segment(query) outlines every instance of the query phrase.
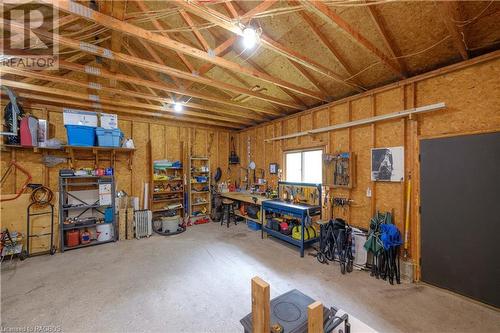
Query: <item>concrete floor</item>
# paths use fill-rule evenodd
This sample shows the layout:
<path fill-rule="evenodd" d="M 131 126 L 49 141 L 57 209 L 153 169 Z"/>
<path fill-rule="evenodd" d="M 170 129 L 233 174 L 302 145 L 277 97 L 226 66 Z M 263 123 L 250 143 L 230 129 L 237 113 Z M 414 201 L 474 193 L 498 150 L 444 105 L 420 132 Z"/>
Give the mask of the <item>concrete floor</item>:
<path fill-rule="evenodd" d="M 295 288 L 326 304 L 339 306 L 379 332 L 500 332 L 500 312 L 432 287 L 406 283 L 395 286 L 370 277 L 367 272 L 356 272 L 342 276 L 337 265 L 321 265 L 312 257 L 300 258 L 296 250 L 272 239 L 260 240 L 260 232 L 250 232 L 244 224 L 227 228 L 214 223 L 191 227 L 186 233 L 170 237 L 155 236 L 149 239 L 124 241 L 48 256 L 37 257 L 3 266 L 1 274 L 1 324 L 3 328 L 45 325 L 60 327 L 63 331 L 136 332 L 153 331 L 174 332 L 241 332 L 240 319 L 251 310 L 250 279 L 257 275 L 271 284 L 271 298 Z"/>

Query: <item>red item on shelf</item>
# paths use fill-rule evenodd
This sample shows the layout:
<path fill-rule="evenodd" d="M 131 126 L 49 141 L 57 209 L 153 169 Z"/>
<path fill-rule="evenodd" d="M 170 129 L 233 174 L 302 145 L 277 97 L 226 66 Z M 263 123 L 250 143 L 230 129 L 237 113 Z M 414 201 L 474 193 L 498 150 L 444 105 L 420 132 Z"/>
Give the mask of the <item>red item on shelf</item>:
<path fill-rule="evenodd" d="M 72 247 L 76 246 L 80 244 L 80 234 L 78 230 L 69 230 L 71 231 L 66 231 L 65 236 L 65 242 L 67 247 Z"/>
<path fill-rule="evenodd" d="M 207 218 L 202 218 L 197 220 L 193 223 L 196 225 L 203 224 L 210 222 L 211 221 Z"/>

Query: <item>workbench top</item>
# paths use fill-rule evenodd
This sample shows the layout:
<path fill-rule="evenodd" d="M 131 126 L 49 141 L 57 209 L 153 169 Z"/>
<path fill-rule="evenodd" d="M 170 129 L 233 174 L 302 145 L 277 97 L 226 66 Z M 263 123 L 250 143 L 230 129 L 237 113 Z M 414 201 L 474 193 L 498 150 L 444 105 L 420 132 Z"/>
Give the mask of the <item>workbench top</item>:
<path fill-rule="evenodd" d="M 262 205 L 262 202 L 269 200 L 272 200 L 263 196 L 255 194 L 252 194 L 248 192 L 223 192 L 225 193 L 220 193 L 220 196 L 226 198 L 237 201 L 239 201 L 258 205 Z M 257 202 L 255 203 L 253 199 L 253 198 L 257 198 Z"/>

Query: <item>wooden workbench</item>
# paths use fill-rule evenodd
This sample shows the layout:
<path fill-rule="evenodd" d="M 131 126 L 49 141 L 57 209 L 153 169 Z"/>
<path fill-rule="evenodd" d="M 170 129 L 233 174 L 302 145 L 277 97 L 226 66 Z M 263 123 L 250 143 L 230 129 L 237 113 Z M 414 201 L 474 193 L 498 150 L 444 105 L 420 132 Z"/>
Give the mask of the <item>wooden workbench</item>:
<path fill-rule="evenodd" d="M 259 195 L 252 194 L 245 192 L 226 192 L 224 193 L 220 193 L 220 197 L 230 199 L 232 200 L 242 202 L 256 205 L 260 207 L 260 219 L 255 219 L 242 214 L 237 210 L 235 210 L 235 215 L 239 216 L 247 220 L 253 221 L 262 225 L 264 216 L 262 209 L 262 202 L 267 200 L 271 200 Z M 258 198 L 255 202 L 254 198 Z"/>

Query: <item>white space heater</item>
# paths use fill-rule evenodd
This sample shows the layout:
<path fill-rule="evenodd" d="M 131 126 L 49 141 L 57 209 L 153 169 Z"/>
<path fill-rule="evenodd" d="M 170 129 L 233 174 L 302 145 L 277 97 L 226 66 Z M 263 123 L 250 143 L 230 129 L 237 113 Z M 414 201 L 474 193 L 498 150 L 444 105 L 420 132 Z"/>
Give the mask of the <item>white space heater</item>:
<path fill-rule="evenodd" d="M 134 212 L 134 215 L 135 237 L 138 239 L 151 236 L 152 234 L 152 212 L 149 210 L 138 210 Z"/>

